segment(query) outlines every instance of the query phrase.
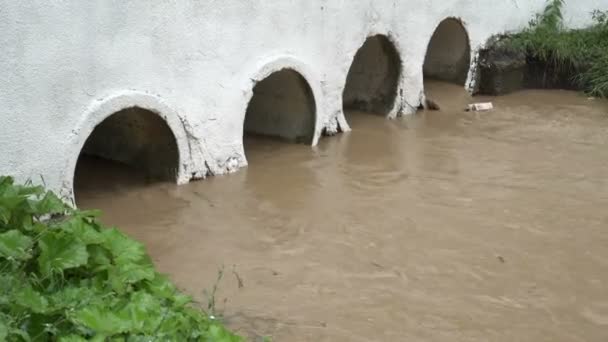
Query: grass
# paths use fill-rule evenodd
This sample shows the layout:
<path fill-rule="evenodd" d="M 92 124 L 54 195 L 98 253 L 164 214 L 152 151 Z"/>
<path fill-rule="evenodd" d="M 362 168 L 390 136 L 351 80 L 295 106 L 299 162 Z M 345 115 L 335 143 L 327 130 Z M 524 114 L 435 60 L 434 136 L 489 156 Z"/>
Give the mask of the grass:
<path fill-rule="evenodd" d="M 591 14 L 594 24 L 582 29 L 566 29 L 563 24 L 562 10 L 566 0 L 549 0 L 543 12 L 537 15 L 523 31 L 507 37 L 505 43 L 511 48 L 525 53 L 528 60 L 544 66 L 544 76 L 547 81 L 565 75 L 571 83 L 584 90 L 593 96 L 602 97 L 608 97 L 608 11 L 595 10 Z"/>

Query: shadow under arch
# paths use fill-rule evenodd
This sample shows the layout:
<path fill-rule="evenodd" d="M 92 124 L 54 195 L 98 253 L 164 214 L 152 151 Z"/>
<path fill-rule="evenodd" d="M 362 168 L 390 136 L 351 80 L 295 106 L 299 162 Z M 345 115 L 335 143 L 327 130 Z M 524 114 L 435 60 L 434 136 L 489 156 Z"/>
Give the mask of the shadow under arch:
<path fill-rule="evenodd" d="M 471 48 L 469 36 L 463 23 L 459 18 L 450 17 L 441 21 L 434 31 L 429 41 L 427 48 L 423 66 L 423 70 L 424 80 L 433 79 L 463 85 L 467 82 L 471 60 Z"/>
<path fill-rule="evenodd" d="M 190 180 L 191 158 L 189 136 L 178 114 L 157 97 L 143 92 L 128 91 L 97 101 L 92 105 L 72 132 L 64 175 L 64 188 L 71 190 L 72 201 L 75 196 L 74 192 L 76 172 L 81 158 L 88 156 L 121 164 L 141 170 L 150 178 L 172 180 L 181 185 Z"/>
<path fill-rule="evenodd" d="M 317 144 L 322 131 L 321 116 L 321 103 L 322 93 L 319 80 L 308 66 L 293 56 L 285 55 L 267 59 L 256 68 L 255 72 L 249 74 L 241 106 L 242 110 L 243 154 L 245 156 L 245 135 L 270 137 L 288 141 L 308 144 L 313 146 Z"/>
<path fill-rule="evenodd" d="M 398 94 L 400 93 L 399 85 L 402 75 L 402 62 L 397 48 L 389 36 L 382 34 L 375 34 L 367 37 L 354 56 L 346 78 L 342 95 L 343 110 L 345 114 L 353 110 L 362 111 L 390 117 L 396 116 Z"/>

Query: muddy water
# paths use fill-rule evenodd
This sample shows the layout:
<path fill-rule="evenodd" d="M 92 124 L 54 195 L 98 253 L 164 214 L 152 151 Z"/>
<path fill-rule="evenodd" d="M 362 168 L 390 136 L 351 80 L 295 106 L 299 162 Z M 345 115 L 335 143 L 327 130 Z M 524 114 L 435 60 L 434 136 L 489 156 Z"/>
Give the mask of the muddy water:
<path fill-rule="evenodd" d="M 204 304 L 203 290 L 214 284 L 219 266 L 226 265 L 218 296 L 218 307 L 231 327 L 248 336 L 271 336 L 277 341 L 608 341 L 608 105 L 601 101 L 591 101 L 576 93 L 560 91 L 527 91 L 492 100 L 497 109 L 487 113 L 465 113 L 461 109 L 469 99 L 456 85 L 428 84 L 430 94 L 442 107 L 442 111 L 424 113 L 401 120 L 387 121 L 377 116 L 351 112 L 352 133 L 323 139 L 317 149 L 254 139 L 246 145 L 251 167 L 238 173 L 178 187 L 168 184 L 146 185 L 132 182 L 127 170 L 94 164 L 79 170 L 78 202 L 81 207 L 104 209 L 106 222 L 117 225 L 146 244 L 158 267 Z M 243 280 L 241 289 L 235 273 Z"/>

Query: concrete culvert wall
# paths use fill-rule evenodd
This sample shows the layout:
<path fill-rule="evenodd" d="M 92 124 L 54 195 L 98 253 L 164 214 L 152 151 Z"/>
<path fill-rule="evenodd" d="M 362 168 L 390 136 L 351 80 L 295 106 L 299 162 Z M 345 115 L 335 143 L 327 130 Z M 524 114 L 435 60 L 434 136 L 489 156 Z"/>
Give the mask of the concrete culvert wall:
<path fill-rule="evenodd" d="M 460 21 L 453 18 L 449 18 L 442 21 L 436 29 L 431 38 L 428 46 L 423 69 L 424 77 L 461 84 L 466 82 L 470 65 L 471 51 L 468 34 Z"/>
<path fill-rule="evenodd" d="M 466 24 L 472 53 L 482 47 L 492 35 L 523 30 L 534 14 L 543 10 L 547 0 L 506 1 L 464 0 L 441 1 L 383 0 L 345 2 L 341 0 L 283 1 L 154 1 L 137 0 L 121 1 L 4 1 L 0 7 L 0 118 L 0 174 L 12 175 L 20 182 L 33 180 L 68 198 L 73 196 L 73 181 L 78 157 L 93 128 L 110 114 L 135 106 L 161 113 L 175 137 L 179 150 L 178 183 L 233 172 L 247 164 L 242 142 L 244 117 L 253 92 L 253 84 L 284 68 L 295 70 L 305 78 L 316 97 L 314 110 L 310 93 L 299 77 L 273 76 L 258 86 L 246 124 L 247 131 L 290 138 L 313 135 L 315 144 L 324 131 L 331 134 L 350 129 L 342 110 L 363 98 L 363 103 L 374 103 L 372 93 L 391 103 L 393 92 L 375 89 L 364 77 L 377 74 L 387 57 L 380 54 L 365 54 L 373 46 L 382 46 L 374 36 L 359 54 L 378 57 L 360 67 L 352 66 L 353 58 L 371 32 L 388 36 L 398 50 L 401 63 L 397 94 L 389 117 L 412 114 L 424 99 L 423 64 L 430 39 L 442 19 L 458 17 Z M 588 9 L 599 8 L 608 0 L 567 1 L 563 13 L 566 28 L 582 28 L 593 22 Z M 443 45 L 446 57 L 455 55 L 453 33 L 465 31 L 451 20 L 456 31 L 450 29 Z M 441 75 L 443 68 L 428 62 L 427 73 Z M 279 96 L 288 94 L 295 88 L 299 100 L 281 100 Z M 347 72 L 352 67 L 351 78 L 366 80 L 346 84 Z M 301 81 L 290 83 L 283 80 L 295 78 Z M 462 34 L 462 47 L 468 47 Z M 268 81 L 276 86 L 263 87 Z"/>
<path fill-rule="evenodd" d="M 343 105 L 345 110 L 360 110 L 383 115 L 388 114 L 392 108 L 397 95 L 397 89 L 401 71 L 401 61 L 398 52 L 390 40 L 386 36 L 378 35 L 367 38 L 364 44 L 356 53 L 348 73 L 343 95 Z"/>
<path fill-rule="evenodd" d="M 296 71 L 289 69 L 284 69 L 270 75 L 265 79 L 256 84 L 253 90 L 253 95 L 247 109 L 244 127 L 245 134 L 252 134 L 278 138 L 292 142 L 305 143 L 311 143 L 314 135 L 316 110 L 314 97 L 311 88 L 303 77 Z"/>
<path fill-rule="evenodd" d="M 179 161 L 179 153 L 174 135 L 166 123 L 158 114 L 144 109 L 134 107 L 119 111 L 106 119 L 97 126 L 87 140 L 80 155 L 97 157 L 125 164 L 151 177 L 166 180 L 175 180 Z"/>

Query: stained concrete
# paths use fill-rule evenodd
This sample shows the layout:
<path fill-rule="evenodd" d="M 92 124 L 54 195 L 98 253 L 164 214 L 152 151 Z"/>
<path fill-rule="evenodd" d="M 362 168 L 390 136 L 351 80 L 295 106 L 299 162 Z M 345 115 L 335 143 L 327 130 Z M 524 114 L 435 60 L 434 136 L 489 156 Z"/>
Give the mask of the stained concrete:
<path fill-rule="evenodd" d="M 473 62 L 478 49 L 493 35 L 522 29 L 535 14 L 543 9 L 546 0 L 437 0 L 419 1 L 367 0 L 363 1 L 321 0 L 302 1 L 262 0 L 220 2 L 211 0 L 157 1 L 132 0 L 115 2 L 77 1 L 0 0 L 0 130 L 0 174 L 14 175 L 18 181 L 32 180 L 46 185 L 67 198 L 72 197 L 74 170 L 83 146 L 96 126 L 108 117 L 126 108 L 139 107 L 158 113 L 173 133 L 179 153 L 175 181 L 181 183 L 211 175 L 233 172 L 247 165 L 243 145 L 245 118 L 256 84 L 277 71 L 288 69 L 297 71 L 306 81 L 314 95 L 315 111 L 311 145 L 315 145 L 324 133 L 337 133 L 351 129 L 343 111 L 343 96 L 349 70 L 357 53 L 368 37 L 383 35 L 389 37 L 401 61 L 401 70 L 389 119 L 412 114 L 424 99 L 423 66 L 429 42 L 438 25 L 447 18 L 458 18 L 467 32 Z M 607 7 L 608 0 L 569 1 L 564 9 L 565 26 L 580 27 L 591 22 L 590 9 Z M 437 62 L 427 72 L 445 71 L 444 64 Z M 468 71 L 467 88 L 475 78 L 475 69 Z"/>
<path fill-rule="evenodd" d="M 387 115 L 393 107 L 397 95 L 399 78 L 401 73 L 401 62 L 398 53 L 393 44 L 386 36 L 378 35 L 367 38 L 363 45 L 357 52 L 348 73 L 343 95 L 344 109 L 353 109 Z"/>
<path fill-rule="evenodd" d="M 294 70 L 285 69 L 272 74 L 254 86 L 253 95 L 247 109 L 244 127 L 245 133 L 275 137 L 293 142 L 312 143 L 315 125 L 315 103 L 312 91 L 304 78 Z"/>
<path fill-rule="evenodd" d="M 468 35 L 461 21 L 454 18 L 449 18 L 441 22 L 433 34 L 429 43 L 428 48 L 423 67 L 424 76 L 429 78 L 451 82 L 460 84 L 464 84 L 467 79 L 471 60 L 471 49 Z"/>
<path fill-rule="evenodd" d="M 527 70 L 526 55 L 524 52 L 515 50 L 500 37 L 495 37 L 490 40 L 486 46 L 479 51 L 478 64 L 478 79 L 475 90 L 475 94 L 498 95 L 503 95 L 523 89 L 526 71 Z"/>

